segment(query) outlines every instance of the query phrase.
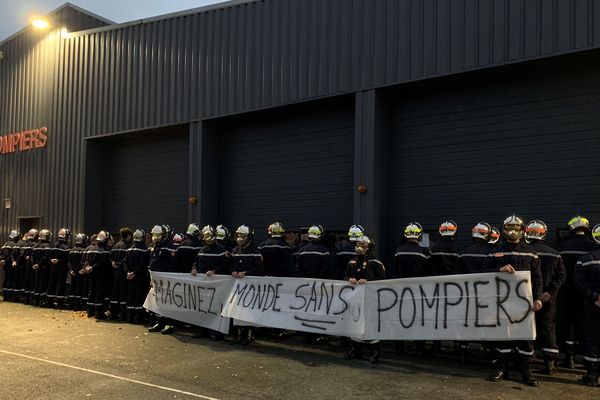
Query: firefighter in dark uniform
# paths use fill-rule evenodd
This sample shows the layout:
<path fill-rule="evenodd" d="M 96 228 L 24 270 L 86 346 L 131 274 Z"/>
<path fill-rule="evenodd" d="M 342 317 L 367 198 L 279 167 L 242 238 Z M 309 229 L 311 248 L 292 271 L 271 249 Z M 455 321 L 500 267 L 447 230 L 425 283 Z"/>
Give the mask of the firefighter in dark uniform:
<path fill-rule="evenodd" d="M 110 300 L 110 319 L 113 320 L 125 321 L 127 316 L 126 310 L 127 298 L 127 290 L 128 282 L 125 269 L 123 263 L 127 249 L 131 246 L 133 233 L 130 228 L 120 228 L 120 240 L 111 249 L 112 280 L 112 284 Z"/>
<path fill-rule="evenodd" d="M 42 229 L 39 233 L 39 243 L 32 249 L 32 268 L 34 272 L 33 304 L 37 306 L 48 306 L 47 290 L 49 281 L 50 269 L 50 252 L 52 247 L 51 243 L 52 233 L 47 229 Z"/>
<path fill-rule="evenodd" d="M 90 239 L 90 244 L 84 250 L 82 255 L 81 264 L 83 268 L 81 274 L 84 282 L 83 283 L 85 289 L 82 293 L 82 304 L 86 305 L 87 314 L 88 318 L 94 317 L 95 313 L 94 298 L 95 294 L 94 289 L 92 283 L 91 271 L 88 267 L 88 260 L 90 256 L 90 251 L 94 249 L 96 245 L 97 238 L 98 234 L 93 234 Z"/>
<path fill-rule="evenodd" d="M 126 272 L 126 277 L 128 286 L 127 291 L 127 321 L 131 323 L 143 323 L 145 314 L 143 306 L 149 290 L 150 278 L 149 274 L 150 252 L 145 242 L 146 238 L 146 233 L 141 229 L 137 229 L 133 234 L 133 244 L 127 249 L 124 261 L 124 265 Z"/>
<path fill-rule="evenodd" d="M 24 290 L 25 304 L 33 304 L 34 296 L 35 275 L 32 260 L 33 249 L 39 244 L 39 231 L 36 229 L 31 229 L 28 233 L 27 244 L 22 248 L 17 262 L 20 264 L 23 263 L 24 273 Z"/>
<path fill-rule="evenodd" d="M 253 233 L 247 225 L 240 225 L 235 232 L 235 238 L 236 246 L 231 252 L 232 259 L 230 265 L 231 275 L 235 278 L 242 279 L 246 276 L 260 276 L 264 275 L 264 270 L 262 261 L 262 257 L 260 253 L 253 243 Z M 234 339 L 234 343 L 238 343 L 244 345 L 251 343 L 254 339 L 252 333 L 252 329 L 248 326 L 239 326 L 236 338 Z"/>
<path fill-rule="evenodd" d="M 542 309 L 543 283 L 539 257 L 531 247 L 523 240 L 525 225 L 522 219 L 514 214 L 504 220 L 502 230 L 505 240 L 488 258 L 488 265 L 486 269 L 490 272 L 498 272 L 513 273 L 517 271 L 530 271 L 533 300 L 533 311 L 536 312 Z M 530 368 L 531 357 L 534 353 L 534 341 L 499 341 L 496 348 L 498 361 L 495 372 L 489 376 L 489 380 L 497 382 L 508 377 L 508 365 L 512 358 L 520 368 L 523 382 L 530 386 L 537 387 L 539 382 L 533 375 Z M 512 355 L 516 350 L 516 357 Z"/>
<path fill-rule="evenodd" d="M 361 237 L 365 234 L 364 229 L 361 225 L 352 225 L 349 229 L 346 237 L 336 244 L 337 267 L 337 271 L 335 279 L 346 279 L 346 270 L 350 261 L 356 258 L 355 244 L 357 239 Z"/>
<path fill-rule="evenodd" d="M 217 243 L 218 243 L 225 249 L 229 252 L 231 252 L 235 246 L 232 242 L 231 239 L 229 231 L 227 227 L 221 224 L 216 226 L 215 231 L 216 231 Z"/>
<path fill-rule="evenodd" d="M 24 258 L 25 249 L 28 245 L 29 233 L 25 233 L 19 240 L 14 247 L 12 254 L 12 265 L 16 274 L 15 281 L 15 287 L 13 290 L 15 301 L 25 303 L 26 299 L 25 291 L 27 286 L 26 263 L 25 256 Z"/>
<path fill-rule="evenodd" d="M 98 320 L 106 319 L 105 308 L 105 300 L 108 296 L 110 288 L 110 280 L 112 273 L 112 267 L 110 257 L 110 251 L 108 244 L 110 235 L 105 231 L 101 231 L 97 234 L 95 242 L 86 251 L 85 269 L 89 277 L 89 282 L 90 288 L 89 293 L 88 304 L 93 303 L 94 317 Z"/>
<path fill-rule="evenodd" d="M 176 258 L 177 262 L 176 261 L 177 268 L 175 272 L 184 273 L 188 273 L 190 272 L 198 254 L 202 246 L 202 242 L 199 238 L 200 234 L 200 229 L 194 222 L 188 226 L 184 240 L 180 244 L 177 250 Z"/>
<path fill-rule="evenodd" d="M 0 278 L 0 286 L 2 289 L 4 301 L 16 301 L 18 293 L 14 290 L 17 289 L 17 269 L 13 265 L 13 255 L 15 247 L 19 239 L 19 234 L 16 230 L 12 230 L 9 235 L 8 240 L 2 247 L 0 250 L 0 274 L 3 274 Z"/>
<path fill-rule="evenodd" d="M 64 308 L 66 296 L 66 283 L 68 276 L 68 261 L 70 249 L 69 240 L 71 235 L 69 230 L 65 228 L 61 228 L 58 233 L 56 245 L 50 250 L 49 279 L 47 293 L 47 298 L 50 307 L 55 306 L 59 308 Z"/>
<path fill-rule="evenodd" d="M 215 275 L 226 275 L 230 274 L 230 270 L 229 266 L 230 260 L 230 253 L 218 243 L 216 239 L 216 231 L 212 226 L 208 225 L 201 229 L 202 244 L 203 245 L 196 254 L 196 258 L 191 267 L 191 275 L 195 276 L 199 273 L 205 274 L 209 278 Z M 218 341 L 223 339 L 223 333 L 215 331 L 210 331 L 209 336 L 213 341 Z M 195 337 L 201 337 L 206 330 L 201 328 Z"/>
<path fill-rule="evenodd" d="M 85 309 L 85 305 L 82 301 L 83 294 L 86 289 L 84 285 L 85 281 L 85 271 L 82 262 L 83 253 L 87 245 L 88 237 L 84 234 L 80 233 L 75 235 L 74 244 L 73 248 L 69 251 L 68 260 L 68 268 L 71 280 L 68 296 L 69 303 L 72 310 L 78 311 Z"/>
<path fill-rule="evenodd" d="M 584 355 L 584 360 L 587 372 L 579 381 L 587 386 L 598 387 L 598 376 L 600 372 L 600 248 L 596 246 L 596 248 L 591 252 L 582 256 L 574 268 L 574 282 L 582 297 L 584 303 L 583 316 L 584 318 L 582 340 Z M 592 231 L 592 235 L 596 243 L 600 243 L 600 225 L 596 225 Z"/>
<path fill-rule="evenodd" d="M 171 272 L 172 263 L 171 262 L 171 241 L 168 232 L 168 228 L 163 225 L 155 225 L 151 231 L 152 240 L 152 244 L 150 249 L 151 255 L 149 266 L 150 271 L 161 272 Z M 157 320 L 156 324 L 148 329 L 149 332 L 160 332 L 162 334 L 170 334 L 175 330 L 171 320 L 163 316 L 157 315 Z"/>
<path fill-rule="evenodd" d="M 574 369 L 574 358 L 576 350 L 583 328 L 583 300 L 580 293 L 575 286 L 573 272 L 576 264 L 582 256 L 592 251 L 595 245 L 593 241 L 589 239 L 590 225 L 588 219 L 579 215 L 574 217 L 567 223 L 570 233 L 569 237 L 559 244 L 558 250 L 564 262 L 566 273 L 566 281 L 559 290 L 557 296 L 557 337 L 559 348 L 565 353 L 564 367 Z"/>
<path fill-rule="evenodd" d="M 419 241 L 423 232 L 422 226 L 417 222 L 411 222 L 405 227 L 403 235 L 405 239 L 405 243 L 396 249 L 394 259 L 394 274 L 391 278 L 405 278 L 426 277 L 431 275 L 430 253 L 428 249 L 420 246 Z M 425 341 L 415 341 L 416 354 L 420 357 L 424 356 L 425 345 Z M 396 351 L 400 353 L 404 353 L 404 341 L 396 341 Z"/>
<path fill-rule="evenodd" d="M 559 289 L 565 281 L 565 270 L 562 258 L 557 251 L 545 244 L 544 240 L 547 234 L 547 226 L 542 220 L 533 220 L 526 225 L 525 232 L 525 237 L 531 248 L 535 251 L 539 258 L 543 282 L 543 294 L 542 298 L 543 308 L 535 314 L 536 318 L 537 343 L 541 346 L 544 356 L 544 368 L 543 373 L 550 375 L 557 373 L 556 360 L 559 352 L 556 339 L 556 295 Z"/>
<path fill-rule="evenodd" d="M 324 233 L 323 227 L 319 225 L 314 225 L 309 228 L 308 235 L 309 243 L 303 246 L 299 251 L 297 257 L 297 266 L 296 268 L 300 277 L 309 278 L 324 279 L 330 268 L 333 259 L 330 250 L 319 242 Z"/>
<path fill-rule="evenodd" d="M 357 237 L 355 241 L 355 250 L 356 254 L 355 258 L 349 261 L 345 275 L 347 281 L 352 285 L 365 284 L 369 281 L 386 279 L 386 274 L 384 264 L 373 255 L 373 248 L 374 244 L 364 232 L 361 236 Z M 367 341 L 350 339 L 349 344 L 349 348 L 344 358 L 349 359 L 361 358 L 362 354 L 362 347 L 367 346 L 370 350 L 369 360 L 371 364 L 379 364 L 379 340 L 373 340 Z"/>
<path fill-rule="evenodd" d="M 471 229 L 471 236 L 472 244 L 466 248 L 459 258 L 459 274 L 473 274 L 486 272 L 487 260 L 490 253 L 495 246 L 489 243 L 492 227 L 486 222 L 479 222 Z M 461 363 L 466 363 L 469 356 L 469 342 L 465 341 L 461 341 L 460 348 L 460 357 Z M 487 355 L 491 355 L 491 349 L 484 341 L 483 346 Z"/>
<path fill-rule="evenodd" d="M 258 248 L 262 256 L 265 276 L 282 277 L 286 277 L 291 275 L 293 258 L 292 257 L 293 250 L 283 238 L 285 231 L 282 223 L 278 222 L 274 222 L 268 226 L 268 239 L 261 243 Z"/>

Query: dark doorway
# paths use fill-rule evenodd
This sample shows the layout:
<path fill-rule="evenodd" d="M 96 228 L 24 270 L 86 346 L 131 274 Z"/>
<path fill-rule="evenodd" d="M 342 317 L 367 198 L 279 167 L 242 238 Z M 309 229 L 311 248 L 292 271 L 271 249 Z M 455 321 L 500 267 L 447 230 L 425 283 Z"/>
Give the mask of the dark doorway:
<path fill-rule="evenodd" d="M 25 217 L 17 217 L 17 218 L 19 222 L 19 227 L 21 234 L 23 234 L 27 232 L 31 229 L 37 229 L 39 230 L 41 226 L 41 216 L 27 216 Z"/>

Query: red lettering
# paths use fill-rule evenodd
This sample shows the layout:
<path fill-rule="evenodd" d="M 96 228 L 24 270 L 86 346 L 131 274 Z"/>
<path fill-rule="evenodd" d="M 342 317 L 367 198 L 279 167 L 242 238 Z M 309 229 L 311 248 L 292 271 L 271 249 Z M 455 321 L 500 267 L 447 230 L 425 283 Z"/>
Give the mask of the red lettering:
<path fill-rule="evenodd" d="M 36 148 L 43 148 L 46 146 L 48 137 L 47 136 L 48 128 L 46 127 L 41 127 L 43 128 L 39 129 L 39 134 L 36 143 Z"/>
<path fill-rule="evenodd" d="M 42 148 L 46 147 L 48 139 L 47 133 L 49 128 L 45 127 L 41 127 L 43 128 L 27 130 L 21 132 L 8 134 L 0 137 L 0 154 L 7 154 L 14 153 L 18 151 L 27 151 L 36 148 Z"/>
<path fill-rule="evenodd" d="M 32 139 L 32 134 L 36 131 L 34 130 L 27 130 L 29 131 L 24 131 L 21 133 L 20 150 L 21 151 L 29 150 L 32 149 L 33 145 L 32 144 L 33 140 Z"/>
<path fill-rule="evenodd" d="M 12 138 L 12 140 L 10 152 L 13 153 L 17 151 L 20 141 L 21 137 L 21 133 L 14 133 L 10 135 Z"/>

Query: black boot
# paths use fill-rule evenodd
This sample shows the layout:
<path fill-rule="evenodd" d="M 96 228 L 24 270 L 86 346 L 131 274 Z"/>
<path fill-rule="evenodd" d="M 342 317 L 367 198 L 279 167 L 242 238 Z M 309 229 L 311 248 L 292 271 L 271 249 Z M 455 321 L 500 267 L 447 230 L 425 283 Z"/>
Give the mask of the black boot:
<path fill-rule="evenodd" d="M 496 369 L 495 372 L 488 377 L 488 380 L 494 382 L 498 382 L 504 379 L 508 379 L 509 375 L 505 364 L 499 364 Z"/>
<path fill-rule="evenodd" d="M 522 374 L 522 381 L 528 385 L 532 387 L 537 387 L 538 385 L 538 381 L 532 373 L 530 368 L 528 367 L 524 367 L 521 372 Z"/>
<path fill-rule="evenodd" d="M 460 363 L 463 364 L 467 364 L 468 362 L 469 353 L 469 349 L 470 348 L 461 346 L 459 352 Z"/>
<path fill-rule="evenodd" d="M 546 375 L 554 375 L 558 373 L 558 370 L 555 364 L 555 360 L 547 358 L 545 358 L 544 363 L 544 368 L 542 372 Z"/>
<path fill-rule="evenodd" d="M 148 331 L 149 332 L 159 332 L 163 330 L 165 326 L 165 322 L 164 318 L 158 316 L 156 324 L 149 328 Z"/>
<path fill-rule="evenodd" d="M 348 360 L 357 359 L 361 359 L 362 357 L 362 343 L 356 342 L 352 340 L 350 340 L 348 344 L 349 346 L 347 353 L 344 355 L 343 359 Z"/>
<path fill-rule="evenodd" d="M 587 371 L 589 372 L 583 376 L 577 381 L 587 386 L 594 387 L 598 387 L 598 377 L 596 373 L 595 372 L 591 372 Z"/>
<path fill-rule="evenodd" d="M 379 364 L 379 343 L 373 343 L 375 344 L 370 344 L 369 347 L 371 348 L 371 352 L 370 356 L 369 361 L 371 364 Z"/>
<path fill-rule="evenodd" d="M 570 369 L 574 369 L 574 354 L 572 353 L 567 353 L 566 355 L 565 353 L 565 358 L 563 363 L 563 367 L 566 368 Z"/>

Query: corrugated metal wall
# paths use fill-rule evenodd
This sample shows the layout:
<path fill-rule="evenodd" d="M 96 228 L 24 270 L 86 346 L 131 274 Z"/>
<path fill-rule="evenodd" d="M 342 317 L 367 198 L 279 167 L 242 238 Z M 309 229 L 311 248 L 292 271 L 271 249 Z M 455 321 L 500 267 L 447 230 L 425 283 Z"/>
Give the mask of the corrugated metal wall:
<path fill-rule="evenodd" d="M 69 131 L 69 125 L 60 119 L 64 103 L 60 103 L 62 92 L 58 79 L 65 79 L 65 71 L 61 70 L 60 58 L 61 30 L 64 26 L 69 30 L 97 27 L 107 25 L 101 21 L 68 8 L 63 8 L 51 17 L 52 31 L 40 33 L 28 30 L 3 44 L 0 48 L 5 57 L 0 62 L 0 136 L 45 126 L 49 128 L 48 135 L 49 139 L 47 148 L 20 153 L 0 155 L 0 201 L 10 198 L 13 206 L 7 211 L 2 203 L 0 211 L 0 235 L 3 239 L 11 229 L 15 228 L 18 216 L 42 216 L 42 224 L 53 229 L 63 224 L 76 225 L 82 223 L 78 209 L 79 181 L 73 178 L 81 171 L 82 147 L 82 132 Z"/>
<path fill-rule="evenodd" d="M 89 91 L 71 92 L 66 98 L 67 104 L 82 106 L 76 111 L 90 124 L 85 126 L 86 136 L 224 115 L 414 80 L 593 47 L 600 45 L 600 4 L 591 0 L 264 0 L 204 12 L 77 36 L 64 42 L 65 64 L 69 79 L 76 85 L 90 84 Z"/>
<path fill-rule="evenodd" d="M 464 244 L 469 242 L 471 227 L 481 219 L 499 227 L 504 218 L 515 211 L 527 220 L 542 218 L 550 227 L 549 241 L 553 242 L 555 228 L 566 228 L 566 222 L 575 214 L 582 213 L 594 223 L 600 222 L 600 182 L 597 175 L 600 170 L 600 77 L 597 66 L 600 61 L 600 54 L 596 54 L 529 65 L 525 68 L 510 67 L 491 73 L 470 74 L 459 79 L 447 78 L 396 92 L 390 97 L 392 128 L 390 140 L 388 217 L 387 224 L 389 241 L 388 256 L 401 239 L 403 228 L 409 221 L 420 221 L 426 229 L 436 229 L 446 218 L 454 219 L 459 225 L 459 237 Z"/>
<path fill-rule="evenodd" d="M 600 7 L 595 0 L 262 0 L 188 15 L 78 34 L 66 39 L 51 38 L 39 43 L 22 35 L 1 46 L 7 57 L 0 62 L 1 130 L 5 133 L 49 124 L 51 139 L 45 152 L 2 157 L 0 168 L 5 177 L 0 184 L 0 197 L 13 197 L 15 208 L 2 214 L 1 235 L 13 225 L 17 214 L 42 212 L 51 228 L 67 223 L 76 228 L 83 227 L 84 165 L 83 138 L 102 134 L 183 123 L 383 86 L 597 47 L 600 41 Z M 104 23 L 65 8 L 81 24 L 72 27 L 100 26 Z M 52 40 L 50 47 L 42 44 Z"/>

